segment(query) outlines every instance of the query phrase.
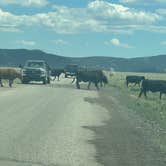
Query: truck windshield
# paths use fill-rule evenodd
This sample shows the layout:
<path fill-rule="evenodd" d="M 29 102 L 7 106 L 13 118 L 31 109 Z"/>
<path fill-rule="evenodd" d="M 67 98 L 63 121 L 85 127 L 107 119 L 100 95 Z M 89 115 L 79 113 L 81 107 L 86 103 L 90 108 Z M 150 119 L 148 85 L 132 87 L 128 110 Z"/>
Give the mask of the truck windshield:
<path fill-rule="evenodd" d="M 29 67 L 39 68 L 44 67 L 44 63 L 42 62 L 28 62 L 27 65 Z"/>

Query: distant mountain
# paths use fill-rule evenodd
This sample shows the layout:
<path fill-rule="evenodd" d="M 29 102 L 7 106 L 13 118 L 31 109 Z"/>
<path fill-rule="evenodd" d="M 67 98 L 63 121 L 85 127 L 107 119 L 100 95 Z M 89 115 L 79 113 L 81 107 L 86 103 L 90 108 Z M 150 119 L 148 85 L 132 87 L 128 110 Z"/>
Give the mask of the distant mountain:
<path fill-rule="evenodd" d="M 65 57 L 46 53 L 40 50 L 36 50 L 16 49 L 0 49 L 0 66 L 17 66 L 20 64 L 24 65 L 26 60 L 30 59 L 45 60 L 46 60 L 51 67 L 61 68 L 68 64 L 78 64 L 79 66 L 91 68 L 98 68 L 107 69 L 114 68 L 115 71 L 123 71 L 130 72 L 128 71 L 135 72 L 166 72 L 166 55 L 161 55 L 149 57 L 132 58 L 128 59 L 124 58 L 106 57 L 80 57 L 82 58 Z"/>

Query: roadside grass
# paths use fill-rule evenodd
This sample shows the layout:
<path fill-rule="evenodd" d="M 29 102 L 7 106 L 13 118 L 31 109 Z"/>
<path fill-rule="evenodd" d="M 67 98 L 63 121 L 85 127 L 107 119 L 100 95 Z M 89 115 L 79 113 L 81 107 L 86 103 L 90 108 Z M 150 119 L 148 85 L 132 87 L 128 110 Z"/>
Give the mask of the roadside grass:
<path fill-rule="evenodd" d="M 147 94 L 148 98 L 146 100 L 142 94 L 142 98 L 138 98 L 139 93 L 140 89 L 138 85 L 134 86 L 134 84 L 129 84 L 129 86 L 127 89 L 125 82 L 126 75 L 143 75 L 148 79 L 155 79 L 166 80 L 166 74 L 148 73 L 135 73 L 117 72 L 113 74 L 115 75 L 109 77 L 109 86 L 117 90 L 118 90 L 117 95 L 116 97 L 131 110 L 138 115 L 146 122 L 149 124 L 151 124 L 152 128 L 156 131 L 155 142 L 159 145 L 162 150 L 166 151 L 166 97 L 165 93 L 162 97 L 162 100 L 159 99 L 159 93 L 154 93 L 148 92 Z"/>

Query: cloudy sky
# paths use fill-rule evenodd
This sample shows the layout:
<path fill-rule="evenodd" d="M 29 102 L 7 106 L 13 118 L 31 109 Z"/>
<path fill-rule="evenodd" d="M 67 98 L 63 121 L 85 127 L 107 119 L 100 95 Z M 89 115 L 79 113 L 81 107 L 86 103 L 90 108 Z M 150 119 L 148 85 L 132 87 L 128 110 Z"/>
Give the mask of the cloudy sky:
<path fill-rule="evenodd" d="M 0 48 L 16 48 L 39 49 L 47 52 L 65 56 L 79 57 L 82 56 L 103 56 L 128 57 L 151 56 L 161 54 L 166 54 L 166 0 L 0 0 Z"/>

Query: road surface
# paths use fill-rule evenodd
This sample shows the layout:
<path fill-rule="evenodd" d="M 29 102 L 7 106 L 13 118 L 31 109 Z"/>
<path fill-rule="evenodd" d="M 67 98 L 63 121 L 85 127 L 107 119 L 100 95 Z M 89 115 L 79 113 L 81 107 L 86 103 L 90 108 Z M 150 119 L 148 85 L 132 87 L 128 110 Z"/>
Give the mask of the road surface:
<path fill-rule="evenodd" d="M 151 142 L 151 136 L 147 135 L 147 131 L 142 124 L 137 123 L 137 120 L 133 117 L 128 116 L 127 109 L 123 104 L 111 95 L 117 92 L 106 88 L 98 92 L 95 89 L 88 91 L 84 85 L 82 90 L 77 90 L 74 85 L 71 84 L 72 79 L 64 79 L 59 82 L 55 81 L 52 85 L 38 85 L 34 84 L 26 85 L 17 85 L 15 84 L 13 88 L 0 88 L 0 166 L 166 166 L 166 155 L 157 149 Z"/>
<path fill-rule="evenodd" d="M 0 89 L 0 166 L 89 166 L 101 166 L 95 160 L 96 151 L 94 145 L 88 143 L 89 140 L 93 140 L 95 135 L 92 131 L 85 128 L 84 126 L 99 126 L 104 124 L 102 122 L 108 119 L 108 114 L 106 109 L 98 105 L 91 104 L 85 101 L 84 98 L 93 98 L 98 97 L 98 93 L 95 91 L 81 90 L 77 90 L 74 85 L 70 84 L 71 80 L 66 80 L 54 85 L 48 86 L 40 85 L 14 85 L 13 89 L 6 88 Z"/>

